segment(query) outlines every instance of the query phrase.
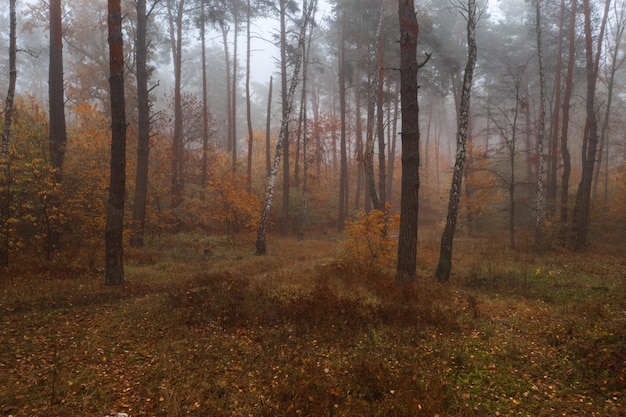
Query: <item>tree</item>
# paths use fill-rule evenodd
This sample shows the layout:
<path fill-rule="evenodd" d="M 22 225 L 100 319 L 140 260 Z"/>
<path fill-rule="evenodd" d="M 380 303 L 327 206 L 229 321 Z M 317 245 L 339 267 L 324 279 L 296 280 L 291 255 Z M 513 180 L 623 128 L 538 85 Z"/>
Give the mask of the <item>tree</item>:
<path fill-rule="evenodd" d="M 562 107 L 563 113 L 561 121 L 561 136 L 560 147 L 563 163 L 563 170 L 561 184 L 560 220 L 564 229 L 568 220 L 569 181 L 571 171 L 571 156 L 568 147 L 568 140 L 570 109 L 570 105 L 573 88 L 574 69 L 576 48 L 576 26 L 577 0 L 572 0 L 570 14 L 568 42 L 568 61 L 567 70 L 564 88 L 564 94 Z"/>
<path fill-rule="evenodd" d="M 581 250 L 586 247 L 589 224 L 589 219 L 591 200 L 591 190 L 598 143 L 598 126 L 595 105 L 595 97 L 599 58 L 601 54 L 601 46 L 609 8 L 610 0 L 606 0 L 604 16 L 602 21 L 600 33 L 598 37 L 598 45 L 596 55 L 597 61 L 594 62 L 593 49 L 593 40 L 591 26 L 591 14 L 589 0 L 583 0 L 585 23 L 585 45 L 587 93 L 586 102 L 586 117 L 585 136 L 583 140 L 582 166 L 582 175 L 577 194 L 573 222 L 575 234 L 575 250 Z"/>
<path fill-rule="evenodd" d="M 124 62 L 121 7 L 120 0 L 108 0 L 108 33 L 110 72 L 109 80 L 110 88 L 111 118 L 111 150 L 109 195 L 107 205 L 107 212 L 105 236 L 106 255 L 105 264 L 105 285 L 119 285 L 124 283 L 123 244 L 123 227 L 126 173 L 125 172 L 126 160 L 125 156 L 126 146 L 126 110 L 124 92 Z"/>
<path fill-rule="evenodd" d="M 417 44 L 419 29 L 413 0 L 399 0 L 400 55 L 401 102 L 402 124 L 401 140 L 402 148 L 401 213 L 398 245 L 397 278 L 398 282 L 409 282 L 415 280 L 416 268 L 418 224 L 418 211 L 419 207 L 418 198 L 420 182 L 419 171 L 419 108 L 417 94 L 417 75 L 419 67 L 417 61 Z"/>
<path fill-rule="evenodd" d="M 308 5 L 307 0 L 303 0 L 303 16 L 298 39 L 298 46 L 296 54 L 294 68 L 289 89 L 284 99 L 284 108 L 278 140 L 276 146 L 275 154 L 271 172 L 268 181 L 266 197 L 261 214 L 261 218 L 259 222 L 256 241 L 256 255 L 262 255 L 266 254 L 266 233 L 269 220 L 269 216 L 273 199 L 276 178 L 281 155 L 285 143 L 288 139 L 288 127 L 293 104 L 293 100 L 298 82 L 298 77 L 303 58 L 303 54 L 306 38 L 306 32 L 315 2 Z"/>
<path fill-rule="evenodd" d="M 137 157 L 135 195 L 133 208 L 132 227 L 130 245 L 134 247 L 142 247 L 144 243 L 144 238 L 147 204 L 150 139 L 150 103 L 148 82 L 149 82 L 150 71 L 147 64 L 148 54 L 147 26 L 149 18 L 158 0 L 153 3 L 151 9 L 147 10 L 146 0 L 136 0 L 137 22 L 135 53 L 136 69 L 138 122 L 137 131 Z"/>
<path fill-rule="evenodd" d="M 174 64 L 174 124 L 172 166 L 172 171 L 171 178 L 172 184 L 171 189 L 172 207 L 176 207 L 180 205 L 182 201 L 182 195 L 184 188 L 184 181 L 183 177 L 184 165 L 183 122 L 181 81 L 182 65 L 182 40 L 183 32 L 185 0 L 167 0 L 167 12 L 172 56 Z"/>
<path fill-rule="evenodd" d="M 443 282 L 448 280 L 451 272 L 452 258 L 452 249 L 457 217 L 464 168 L 467 151 L 466 147 L 472 83 L 477 54 L 476 37 L 476 5 L 475 0 L 469 0 L 464 10 L 466 14 L 467 30 L 468 58 L 464 74 L 459 109 L 456 156 L 453 174 L 445 228 L 442 235 L 439 261 L 435 275 L 438 281 Z"/>
<path fill-rule="evenodd" d="M 340 173 L 338 226 L 338 230 L 341 231 L 345 228 L 346 215 L 348 208 L 348 167 L 346 122 L 346 79 L 345 75 L 346 69 L 346 55 L 345 40 L 346 22 L 347 18 L 345 8 L 341 13 L 341 26 L 339 32 L 339 41 L 338 46 L 339 50 L 338 69 L 339 98 L 340 104 Z"/>
<path fill-rule="evenodd" d="M 536 28 L 537 50 L 538 66 L 540 90 L 539 105 L 539 122 L 537 140 L 538 167 L 537 184 L 536 216 L 535 229 L 535 245 L 537 250 L 541 250 L 542 244 L 543 210 L 544 178 L 544 156 L 543 151 L 544 145 L 545 123 L 546 112 L 545 111 L 545 78 L 543 62 L 542 30 L 541 27 L 541 0 L 535 0 L 536 14 Z"/>
<path fill-rule="evenodd" d="M 10 183 L 11 179 L 10 168 L 10 160 L 9 145 L 11 141 L 11 130 L 13 111 L 13 104 L 15 92 L 17 75 L 16 62 L 16 53 L 17 49 L 16 44 L 16 0 L 10 0 L 9 4 L 10 8 L 9 41 L 9 84 L 7 94 L 5 99 L 4 116 L 4 122 L 2 134 L 2 141 L 0 151 L 0 190 L 1 194 L 0 203 L 0 235 L 2 242 L 0 242 L 0 267 L 9 267 L 10 240 L 10 226 L 9 222 L 10 212 L 11 192 Z"/>
<path fill-rule="evenodd" d="M 49 129 L 50 133 L 49 139 L 50 157 L 51 162 L 56 171 L 55 178 L 57 182 L 61 182 L 63 163 L 67 138 L 66 130 L 63 79 L 63 44 L 62 15 L 61 0 L 51 0 L 49 5 L 50 9 L 50 44 L 49 67 L 49 107 L 50 125 Z"/>

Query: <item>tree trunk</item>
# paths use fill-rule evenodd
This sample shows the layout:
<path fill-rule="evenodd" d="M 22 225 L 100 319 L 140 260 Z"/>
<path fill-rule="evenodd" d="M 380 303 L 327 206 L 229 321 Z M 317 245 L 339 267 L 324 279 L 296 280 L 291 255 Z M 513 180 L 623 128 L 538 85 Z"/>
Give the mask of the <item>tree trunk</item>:
<path fill-rule="evenodd" d="M 257 233 L 256 242 L 256 255 L 263 255 L 267 253 L 266 244 L 266 233 L 274 192 L 276 178 L 284 143 L 288 138 L 288 126 L 293 104 L 293 100 L 298 82 L 298 77 L 303 57 L 303 53 L 306 35 L 306 31 L 312 11 L 312 6 L 307 8 L 307 1 L 303 0 L 303 16 L 298 39 L 298 45 L 290 87 L 286 95 L 284 105 L 285 109 L 282 120 L 273 163 L 270 175 L 268 182 L 266 198 L 263 207 Z"/>
<path fill-rule="evenodd" d="M 345 43 L 346 17 L 346 11 L 344 10 L 341 17 L 341 23 L 339 46 L 338 74 L 340 109 L 340 176 L 339 199 L 338 228 L 340 232 L 344 229 L 348 207 L 346 198 L 348 191 L 348 168 L 347 153 L 346 120 L 347 116 L 346 112 L 345 57 Z"/>
<path fill-rule="evenodd" d="M 573 76 L 575 57 L 576 27 L 577 0 L 572 0 L 571 3 L 569 29 L 568 65 L 564 89 L 562 126 L 561 129 L 561 153 L 563 161 L 563 170 L 561 186 L 560 220 L 564 231 L 568 221 L 569 179 L 571 170 L 571 158 L 568 147 L 568 137 L 570 108 L 570 104 L 573 87 Z"/>
<path fill-rule="evenodd" d="M 247 0 L 247 10 L 246 33 L 247 44 L 246 51 L 246 77 L 245 81 L 246 87 L 246 114 L 248 133 L 248 144 L 247 167 L 247 181 L 248 191 L 251 192 L 252 188 L 252 172 L 253 142 L 254 144 L 251 108 L 250 75 L 251 69 L 251 13 L 252 13 L 250 0 Z"/>
<path fill-rule="evenodd" d="M 561 109 L 561 70 L 563 58 L 562 54 L 563 46 L 563 34 L 565 10 L 565 0 L 561 0 L 561 5 L 559 21 L 558 40 L 555 74 L 554 89 L 554 99 L 552 121 L 550 157 L 549 160 L 548 185 L 547 201 L 548 205 L 548 212 L 549 216 L 553 216 L 556 211 L 557 181 L 557 170 L 559 158 L 558 156 L 559 128 L 559 120 Z"/>
<path fill-rule="evenodd" d="M 231 80 L 231 62 L 228 44 L 228 33 L 229 29 L 227 25 L 223 22 L 220 27 L 221 31 L 224 50 L 226 85 L 226 99 L 227 103 L 226 107 L 227 119 L 227 135 L 225 143 L 227 153 L 232 153 L 232 142 L 231 140 L 233 133 L 232 105 Z"/>
<path fill-rule="evenodd" d="M 124 61 L 121 8 L 120 0 L 108 0 L 108 37 L 110 61 L 110 75 L 109 79 L 110 89 L 111 115 L 111 151 L 109 197 L 108 196 L 105 238 L 106 253 L 105 272 L 105 285 L 119 285 L 124 283 L 123 246 L 123 227 L 125 192 L 125 171 L 126 125 L 124 87 Z"/>
<path fill-rule="evenodd" d="M 201 197 L 203 201 L 206 195 L 209 171 L 209 117 L 208 94 L 207 69 L 206 48 L 206 30 L 207 18 L 204 6 L 203 4 L 201 7 L 201 46 L 202 84 L 202 121 L 203 125 L 202 142 L 202 155 L 201 178 Z"/>
<path fill-rule="evenodd" d="M 542 32 L 541 23 L 541 0 L 536 0 L 536 33 L 538 65 L 540 90 L 539 105 L 539 122 L 537 140 L 538 168 L 537 177 L 537 191 L 536 208 L 535 231 L 535 247 L 538 252 L 543 248 L 543 240 L 542 236 L 543 228 L 543 212 L 544 176 L 545 163 L 544 158 L 544 145 L 545 123 L 546 112 L 545 111 L 545 78 L 543 62 Z"/>
<path fill-rule="evenodd" d="M 376 94 L 377 134 L 378 142 L 378 173 L 380 209 L 384 209 L 387 201 L 386 180 L 385 134 L 384 127 L 384 112 L 383 108 L 384 102 L 384 37 L 385 28 L 383 13 L 383 1 L 379 0 L 379 21 L 377 31 L 377 48 L 376 55 L 377 59 Z"/>
<path fill-rule="evenodd" d="M 62 41 L 63 32 L 62 27 L 62 17 L 61 0 L 50 0 L 50 46 L 49 69 L 49 97 L 50 135 L 49 140 L 50 156 L 52 164 L 55 170 L 55 182 L 61 183 L 64 157 L 67 139 L 64 106 L 63 68 Z"/>
<path fill-rule="evenodd" d="M 49 143 L 50 159 L 54 172 L 54 182 L 61 185 L 64 158 L 67 139 L 64 105 L 63 67 L 62 42 L 63 31 L 62 26 L 62 9 L 60 0 L 52 0 L 49 5 L 50 9 L 50 28 L 49 83 Z M 46 259 L 50 260 L 51 255 L 58 247 L 60 240 L 61 234 L 49 217 L 46 215 L 46 228 L 45 249 Z M 45 203 L 53 207 L 58 206 L 58 193 L 51 193 Z"/>
<path fill-rule="evenodd" d="M 167 4 L 167 9 L 169 21 L 172 51 L 174 66 L 174 124 L 173 145 L 172 168 L 172 185 L 171 189 L 172 207 L 178 207 L 182 202 L 184 186 L 183 173 L 184 156 L 183 133 L 182 93 L 181 88 L 182 66 L 182 37 L 183 15 L 185 0 L 178 0 L 176 13 L 175 17 L 173 13 L 174 1 L 169 0 Z"/>
<path fill-rule="evenodd" d="M 270 154 L 271 144 L 271 110 L 272 104 L 273 82 L 273 78 L 274 77 L 270 76 L 269 88 L 268 97 L 267 107 L 266 124 L 266 176 L 269 177 L 271 173 L 271 158 Z"/>
<path fill-rule="evenodd" d="M 396 279 L 399 283 L 411 282 L 415 280 L 417 264 L 418 210 L 418 198 L 420 182 L 419 171 L 419 115 L 417 75 L 419 67 L 417 61 L 417 44 L 419 29 L 413 0 L 399 0 L 400 52 L 401 109 L 402 117 L 402 130 L 401 134 L 402 150 L 401 211 Z"/>
<path fill-rule="evenodd" d="M 129 244 L 133 247 L 142 247 L 144 243 L 145 221 L 146 216 L 148 181 L 150 141 L 150 110 L 148 81 L 149 77 L 147 65 L 148 46 L 147 39 L 147 23 L 149 15 L 146 10 L 146 0 L 137 0 L 136 4 L 137 14 L 137 36 L 135 50 L 136 55 L 138 116 L 138 136 L 137 151 L 136 184 L 133 211 L 132 230 Z"/>
<path fill-rule="evenodd" d="M 2 141 L 0 151 L 0 239 L 0 267 L 8 268 L 9 264 L 10 240 L 10 227 L 9 223 L 11 199 L 11 184 L 10 161 L 9 145 L 11 141 L 11 132 L 13 109 L 13 104 L 16 85 L 17 74 L 16 63 L 16 0 L 9 0 L 10 25 L 9 30 L 9 82 L 7 94 L 5 99 L 4 116 L 4 122 L 2 134 Z"/>
<path fill-rule="evenodd" d="M 452 268 L 452 250 L 458 212 L 458 208 L 461 191 L 463 172 L 466 156 L 466 145 L 472 84 L 477 52 L 475 36 L 476 22 L 476 7 L 475 0 L 468 0 L 466 12 L 467 16 L 467 30 L 468 58 L 465 70 L 459 107 L 459 120 L 457 136 L 457 146 L 456 155 L 446 221 L 446 225 L 443 232 L 441 242 L 439 263 L 435 275 L 438 281 L 444 282 L 449 279 Z"/>
<path fill-rule="evenodd" d="M 363 134 L 362 125 L 361 102 L 361 85 L 360 81 L 361 77 L 358 66 L 355 66 L 354 73 L 354 96 L 355 118 L 355 137 L 356 139 L 355 150 L 357 166 L 357 180 L 355 190 L 355 197 L 354 208 L 358 210 L 361 208 L 361 194 L 363 186 L 364 169 L 363 162 Z"/>
<path fill-rule="evenodd" d="M 237 148 L 237 84 L 238 80 L 237 76 L 238 60 L 238 43 L 239 21 L 239 10 L 238 8 L 240 0 L 233 0 L 233 23 L 234 29 L 232 71 L 232 83 L 231 92 L 232 96 L 231 101 L 232 137 L 231 136 L 232 148 L 232 172 L 234 176 L 237 171 L 238 159 Z"/>
<path fill-rule="evenodd" d="M 598 70 L 598 64 L 594 63 L 593 54 L 593 41 L 591 27 L 591 16 L 589 0 L 583 0 L 585 20 L 585 46 L 587 91 L 586 104 L 586 111 L 588 130 L 588 137 L 586 151 L 583 146 L 583 164 L 582 175 L 577 194 L 573 223 L 575 234 L 575 249 L 579 251 L 584 249 L 587 245 L 592 184 L 598 141 L 598 129 L 594 103 Z M 597 58 L 601 53 L 601 49 L 603 30 L 606 22 L 610 0 L 606 0 L 605 12 L 602 24 L 602 29 L 598 38 Z"/>
<path fill-rule="evenodd" d="M 290 105 L 288 101 L 287 62 L 287 41 L 286 12 L 287 4 L 286 0 L 280 0 L 280 49 L 281 59 L 280 63 L 281 71 L 281 81 L 282 115 L 281 131 L 283 130 L 282 123 L 286 123 L 283 134 L 286 135 L 282 138 L 283 154 L 283 177 L 282 200 L 282 213 L 280 225 L 281 232 L 285 234 L 288 233 L 290 220 L 290 202 L 289 198 L 290 184 L 290 134 L 288 125 L 290 121 L 286 119 L 286 114 L 291 112 Z"/>

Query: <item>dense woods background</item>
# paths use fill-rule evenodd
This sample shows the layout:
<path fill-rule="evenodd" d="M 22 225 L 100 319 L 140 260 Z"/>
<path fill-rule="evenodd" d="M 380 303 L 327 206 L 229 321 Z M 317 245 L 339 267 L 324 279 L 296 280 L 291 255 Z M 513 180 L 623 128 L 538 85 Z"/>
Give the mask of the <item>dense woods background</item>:
<path fill-rule="evenodd" d="M 342 228 L 360 210 L 383 209 L 387 201 L 392 212 L 399 211 L 401 115 L 397 3 L 389 1 L 348 1 L 312 2 L 311 24 L 302 32 L 302 5 L 297 2 L 161 0 L 122 3 L 127 131 L 126 229 L 133 247 L 166 234 L 194 230 L 235 233 L 256 230 L 279 131 L 287 109 L 287 91 L 296 57 L 303 52 L 303 63 L 290 111 L 276 193 L 277 203 L 270 215 L 270 231 L 303 236 Z M 626 22 L 623 2 L 541 1 L 541 3 L 505 1 L 478 4 L 477 59 L 467 133 L 467 157 L 459 213 L 459 232 L 473 236 L 506 236 L 510 247 L 532 245 L 536 225 L 542 228 L 542 249 L 560 246 L 581 250 L 596 241 L 623 243 L 625 190 L 623 31 Z M 17 84 L 7 161 L 10 168 L 2 179 L 9 214 L 3 221 L 3 249 L 15 260 L 36 255 L 43 261 L 81 250 L 92 267 L 98 263 L 105 223 L 110 153 L 110 106 L 108 90 L 107 11 L 106 2 L 23 2 L 17 3 Z M 427 230 L 443 226 L 456 145 L 456 132 L 466 55 L 466 5 L 459 2 L 422 1 L 417 4 L 419 28 L 418 57 L 432 56 L 419 72 L 420 131 L 420 224 Z M 9 81 L 9 33 L 2 31 L 0 89 L 4 97 Z M 542 219 L 537 223 L 537 190 L 541 159 Z M 540 71 L 544 81 L 545 119 L 540 125 Z M 537 21 L 541 25 L 543 68 L 538 65 Z M 306 41 L 299 53 L 298 38 L 303 33 Z M 9 15 L 2 13 L 2 27 L 8 27 Z"/>

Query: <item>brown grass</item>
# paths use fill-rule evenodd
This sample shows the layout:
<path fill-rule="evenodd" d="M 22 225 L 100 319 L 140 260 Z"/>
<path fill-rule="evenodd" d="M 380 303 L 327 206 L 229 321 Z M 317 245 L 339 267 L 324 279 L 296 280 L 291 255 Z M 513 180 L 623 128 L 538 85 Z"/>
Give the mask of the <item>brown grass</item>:
<path fill-rule="evenodd" d="M 271 238 L 268 256 L 256 257 L 251 238 L 180 235 L 127 254 L 127 285 L 117 288 L 104 287 L 101 274 L 81 267 L 54 266 L 45 271 L 23 270 L 0 282 L 0 415 L 27 416 L 106 416 L 122 411 L 132 416 L 410 416 L 559 415 L 622 416 L 626 383 L 626 279 L 620 254 L 565 254 L 538 256 L 528 252 L 509 252 L 496 243 L 458 240 L 453 281 L 443 286 L 429 278 L 436 261 L 436 244 L 425 244 L 420 254 L 420 276 L 414 286 L 397 287 L 392 271 L 356 275 L 336 258 L 338 239 L 302 241 Z"/>

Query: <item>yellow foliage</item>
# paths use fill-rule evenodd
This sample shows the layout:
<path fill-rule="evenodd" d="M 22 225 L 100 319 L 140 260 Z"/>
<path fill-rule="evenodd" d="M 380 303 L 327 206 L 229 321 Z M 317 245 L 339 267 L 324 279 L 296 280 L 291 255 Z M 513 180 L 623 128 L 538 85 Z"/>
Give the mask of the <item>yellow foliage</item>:
<path fill-rule="evenodd" d="M 340 258 L 344 266 L 352 269 L 358 273 L 371 273 L 379 271 L 385 268 L 390 268 L 394 266 L 397 254 L 397 240 L 389 235 L 389 231 L 397 229 L 399 222 L 399 214 L 390 214 L 390 206 L 388 202 L 385 211 L 373 210 L 368 213 L 363 210 L 359 211 L 355 219 L 347 222 L 344 231 L 346 238 L 343 242 L 340 252 Z"/>

